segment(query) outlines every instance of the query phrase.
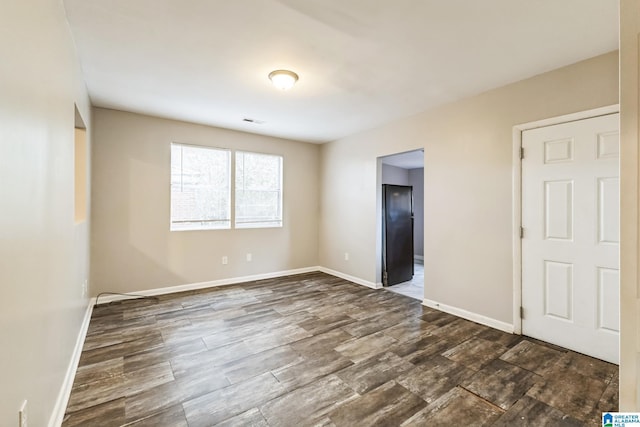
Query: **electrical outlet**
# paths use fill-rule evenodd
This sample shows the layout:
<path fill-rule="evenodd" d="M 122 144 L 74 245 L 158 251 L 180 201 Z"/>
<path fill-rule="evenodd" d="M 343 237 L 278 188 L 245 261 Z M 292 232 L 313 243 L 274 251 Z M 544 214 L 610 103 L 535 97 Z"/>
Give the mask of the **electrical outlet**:
<path fill-rule="evenodd" d="M 349 261 L 349 253 L 347 252 L 345 252 L 344 256 L 344 260 L 347 261 Z"/>
<path fill-rule="evenodd" d="M 19 413 L 19 427 L 28 427 L 27 412 L 27 400 L 24 400 L 20 408 Z"/>
<path fill-rule="evenodd" d="M 222 263 L 223 265 L 227 265 L 228 263 L 228 258 L 227 256 L 223 256 L 222 259 Z"/>
<path fill-rule="evenodd" d="M 246 260 L 247 262 L 251 262 L 252 260 L 252 255 L 251 253 L 247 253 L 246 256 Z"/>

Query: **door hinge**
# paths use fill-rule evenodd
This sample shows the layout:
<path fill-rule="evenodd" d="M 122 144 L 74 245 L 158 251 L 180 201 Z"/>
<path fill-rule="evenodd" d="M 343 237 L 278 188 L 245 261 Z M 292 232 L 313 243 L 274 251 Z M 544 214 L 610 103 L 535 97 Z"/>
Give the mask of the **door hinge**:
<path fill-rule="evenodd" d="M 521 160 L 524 159 L 525 152 L 524 147 L 520 147 L 520 158 Z"/>
<path fill-rule="evenodd" d="M 520 226 L 520 237 L 521 239 L 524 238 L 524 227 Z"/>
<path fill-rule="evenodd" d="M 520 319 L 524 319 L 524 309 L 521 305 L 519 310 L 520 318 Z"/>

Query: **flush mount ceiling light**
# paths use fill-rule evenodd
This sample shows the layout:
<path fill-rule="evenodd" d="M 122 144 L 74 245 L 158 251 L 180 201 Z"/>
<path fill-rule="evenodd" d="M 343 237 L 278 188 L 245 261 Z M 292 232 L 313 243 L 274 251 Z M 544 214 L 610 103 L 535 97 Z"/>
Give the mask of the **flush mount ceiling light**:
<path fill-rule="evenodd" d="M 298 76 L 295 72 L 287 70 L 276 70 L 271 72 L 268 76 L 274 86 L 279 89 L 283 90 L 287 90 L 292 88 L 298 79 Z"/>

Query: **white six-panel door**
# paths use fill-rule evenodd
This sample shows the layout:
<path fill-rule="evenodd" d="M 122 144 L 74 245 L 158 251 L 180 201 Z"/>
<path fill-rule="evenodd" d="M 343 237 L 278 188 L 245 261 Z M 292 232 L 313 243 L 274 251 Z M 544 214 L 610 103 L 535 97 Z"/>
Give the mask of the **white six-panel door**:
<path fill-rule="evenodd" d="M 521 134 L 525 157 L 522 161 L 522 223 L 524 230 L 522 242 L 522 303 L 524 315 L 522 323 L 523 334 L 614 363 L 619 361 L 619 114 L 603 116 L 525 131 Z"/>

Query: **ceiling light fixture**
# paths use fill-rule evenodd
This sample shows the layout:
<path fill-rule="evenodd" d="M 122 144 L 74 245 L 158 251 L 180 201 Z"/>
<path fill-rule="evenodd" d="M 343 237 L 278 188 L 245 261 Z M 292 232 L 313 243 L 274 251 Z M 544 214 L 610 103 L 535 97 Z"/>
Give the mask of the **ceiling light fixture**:
<path fill-rule="evenodd" d="M 276 70 L 271 72 L 268 76 L 272 83 L 275 87 L 282 90 L 286 90 L 291 89 L 298 80 L 298 76 L 295 72 L 287 70 Z"/>

